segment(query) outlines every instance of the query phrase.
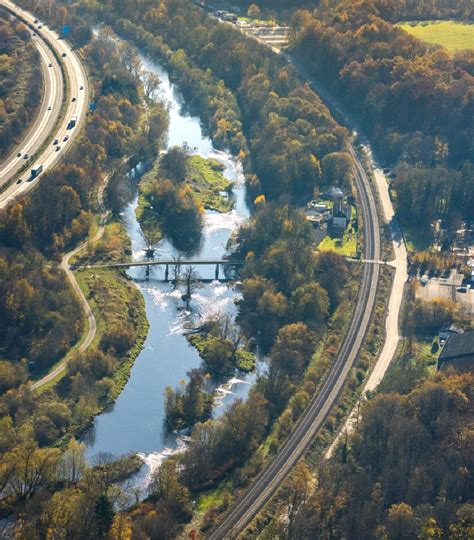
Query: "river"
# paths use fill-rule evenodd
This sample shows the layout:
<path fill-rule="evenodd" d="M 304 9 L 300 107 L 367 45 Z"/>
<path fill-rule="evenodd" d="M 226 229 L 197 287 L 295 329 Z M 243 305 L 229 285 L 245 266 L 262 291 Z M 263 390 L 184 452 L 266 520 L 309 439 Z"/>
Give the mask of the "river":
<path fill-rule="evenodd" d="M 134 451 L 143 457 L 145 464 L 134 483 L 144 488 L 152 472 L 166 456 L 185 446 L 185 438 L 175 433 L 168 433 L 164 426 L 164 391 L 167 386 L 177 387 L 182 379 L 187 380 L 187 371 L 201 365 L 201 360 L 196 350 L 190 346 L 184 334 L 186 324 L 203 320 L 216 313 L 236 314 L 235 301 L 240 295 L 233 287 L 216 281 L 201 285 L 193 295 L 189 312 L 185 310 L 180 291 L 173 291 L 171 285 L 156 280 L 164 275 L 161 267 L 151 267 L 150 280 L 145 281 L 145 268 L 131 268 L 129 272 L 144 296 L 147 316 L 150 326 L 144 346 L 131 371 L 130 378 L 116 402 L 99 415 L 83 439 L 87 446 L 87 459 L 93 462 L 94 456 L 101 452 L 113 453 L 114 457 Z M 183 99 L 163 68 L 146 57 L 141 57 L 142 66 L 160 76 L 162 97 L 170 104 L 170 120 L 168 146 L 180 145 L 185 142 L 199 155 L 216 158 L 225 165 L 224 175 L 233 183 L 232 196 L 234 203 L 233 211 L 225 214 L 207 211 L 204 220 L 203 239 L 199 248 L 191 257 L 221 258 L 226 252 L 226 244 L 233 230 L 250 215 L 245 200 L 245 189 L 241 165 L 231 154 L 214 149 L 211 141 L 203 132 L 198 118 L 190 115 L 183 106 Z M 214 414 L 218 415 L 237 397 L 245 398 L 257 374 L 239 374 L 219 387 Z M 123 221 L 131 240 L 133 259 L 143 260 L 145 246 L 135 214 L 138 199 L 136 194 L 133 200 L 123 211 Z M 165 238 L 158 246 L 157 256 L 170 258 L 179 254 Z M 198 267 L 199 275 L 206 278 L 214 277 L 214 267 Z"/>

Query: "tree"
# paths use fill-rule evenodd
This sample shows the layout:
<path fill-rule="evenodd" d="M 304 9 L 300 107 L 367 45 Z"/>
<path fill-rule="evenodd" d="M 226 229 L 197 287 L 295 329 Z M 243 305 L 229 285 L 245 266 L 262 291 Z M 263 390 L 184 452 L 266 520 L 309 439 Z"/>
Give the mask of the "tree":
<path fill-rule="evenodd" d="M 295 321 L 300 320 L 315 330 L 320 330 L 328 317 L 329 305 L 329 299 L 326 290 L 322 288 L 320 284 L 315 282 L 310 282 L 297 288 L 291 295 L 292 315 Z"/>
<path fill-rule="evenodd" d="M 187 266 L 183 275 L 183 280 L 185 284 L 186 291 L 183 295 L 183 299 L 186 303 L 186 308 L 189 309 L 189 305 L 191 298 L 192 294 L 196 288 L 197 274 L 194 266 Z"/>
<path fill-rule="evenodd" d="M 185 144 L 181 146 L 174 146 L 169 149 L 166 154 L 163 155 L 160 160 L 160 172 L 163 177 L 171 180 L 177 183 L 184 181 L 187 169 L 187 164 L 190 153 L 190 148 Z"/>
<path fill-rule="evenodd" d="M 417 529 L 417 523 L 412 509 L 407 503 L 393 504 L 388 511 L 387 528 L 388 540 L 411 540 L 416 537 Z"/>
<path fill-rule="evenodd" d="M 143 71 L 141 76 L 143 83 L 145 93 L 146 97 L 150 100 L 155 101 L 159 98 L 159 90 L 161 83 L 160 78 L 153 72 L 147 71 Z"/>
<path fill-rule="evenodd" d="M 39 449 L 36 443 L 28 437 L 4 456 L 3 463 L 10 471 L 7 488 L 12 494 L 20 500 L 24 501 L 32 497 L 42 488 L 55 479 L 57 466 L 60 454 L 59 450 L 51 448 Z"/>
<path fill-rule="evenodd" d="M 178 477 L 178 465 L 176 461 L 168 459 L 154 472 L 149 489 L 152 498 L 160 503 L 160 508 L 164 508 L 168 511 L 180 522 L 188 520 L 192 515 L 191 502 L 189 490 L 184 486 L 180 484 Z"/>
<path fill-rule="evenodd" d="M 350 187 L 353 174 L 353 169 L 354 165 L 352 157 L 347 152 L 334 152 L 325 155 L 321 162 L 322 168 L 322 178 L 325 186 L 334 186 Z"/>
<path fill-rule="evenodd" d="M 280 372 L 287 375 L 293 379 L 297 379 L 301 377 L 314 351 L 315 345 L 315 339 L 314 335 L 304 323 L 295 323 L 282 327 L 279 331 L 275 343 L 270 352 L 271 364 Z"/>
<path fill-rule="evenodd" d="M 86 465 L 85 453 L 86 448 L 84 443 L 78 443 L 73 437 L 69 443 L 66 452 L 62 455 L 60 465 L 60 473 L 63 479 L 72 484 L 76 484 L 81 478 L 84 472 Z"/>
<path fill-rule="evenodd" d="M 260 9 L 257 4 L 251 4 L 248 9 L 247 12 L 248 17 L 253 18 L 258 18 L 260 14 Z"/>
<path fill-rule="evenodd" d="M 310 496 L 313 479 L 309 468 L 304 461 L 300 461 L 295 467 L 289 479 L 284 487 L 287 511 L 288 519 L 288 539 L 296 539 L 300 537 L 297 531 L 297 523 L 298 515 L 306 505 Z"/>
<path fill-rule="evenodd" d="M 314 269 L 314 277 L 327 292 L 330 304 L 330 311 L 333 312 L 340 301 L 341 293 L 345 283 L 348 271 L 346 262 L 343 257 L 331 251 L 318 253 Z"/>

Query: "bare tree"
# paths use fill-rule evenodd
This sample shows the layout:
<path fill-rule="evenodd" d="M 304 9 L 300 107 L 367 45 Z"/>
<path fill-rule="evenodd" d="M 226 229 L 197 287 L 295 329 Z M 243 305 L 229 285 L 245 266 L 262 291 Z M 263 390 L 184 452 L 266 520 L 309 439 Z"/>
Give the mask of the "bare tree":
<path fill-rule="evenodd" d="M 173 278 L 172 276 L 173 290 L 175 290 L 178 286 L 178 285 L 180 278 L 180 266 L 181 256 L 177 256 L 179 257 L 173 257 L 172 274 Z"/>
<path fill-rule="evenodd" d="M 183 294 L 182 298 L 186 303 L 186 308 L 189 309 L 189 303 L 191 299 L 192 294 L 196 288 L 197 274 L 195 270 L 195 267 L 191 266 L 187 266 L 183 276 L 184 281 L 186 286 L 186 290 L 185 294 Z"/>

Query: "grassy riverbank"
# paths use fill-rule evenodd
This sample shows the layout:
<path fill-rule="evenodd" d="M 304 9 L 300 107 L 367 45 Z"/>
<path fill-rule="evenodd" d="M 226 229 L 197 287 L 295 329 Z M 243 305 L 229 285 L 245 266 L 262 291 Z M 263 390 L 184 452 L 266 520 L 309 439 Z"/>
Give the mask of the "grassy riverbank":
<path fill-rule="evenodd" d="M 96 320 L 97 330 L 91 348 L 101 347 L 111 333 L 118 329 L 123 335 L 125 344 L 132 344 L 124 354 L 120 357 L 119 364 L 112 377 L 113 385 L 108 395 L 108 402 L 114 401 L 118 396 L 128 380 L 133 363 L 141 350 L 148 331 L 149 326 L 146 315 L 144 298 L 137 286 L 128 278 L 122 270 L 107 268 L 90 268 L 76 271 L 75 276 L 91 308 Z M 126 260 L 131 254 L 130 240 L 122 223 L 118 221 L 113 221 L 106 226 L 103 238 L 94 246 L 90 246 L 86 257 L 80 259 L 76 264 L 87 264 L 102 261 Z"/>

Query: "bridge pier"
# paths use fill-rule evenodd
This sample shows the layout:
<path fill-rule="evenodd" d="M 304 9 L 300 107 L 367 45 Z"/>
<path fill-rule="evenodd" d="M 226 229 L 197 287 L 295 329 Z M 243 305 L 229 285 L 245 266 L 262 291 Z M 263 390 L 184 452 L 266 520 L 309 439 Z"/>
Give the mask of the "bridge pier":
<path fill-rule="evenodd" d="M 149 278 L 150 270 L 150 265 L 147 265 L 146 268 L 146 279 L 148 282 Z"/>
<path fill-rule="evenodd" d="M 215 273 L 215 279 L 218 280 L 219 278 L 219 263 L 216 264 Z"/>
<path fill-rule="evenodd" d="M 169 266 L 170 265 L 166 264 L 165 271 L 165 282 L 168 282 L 169 280 Z"/>

